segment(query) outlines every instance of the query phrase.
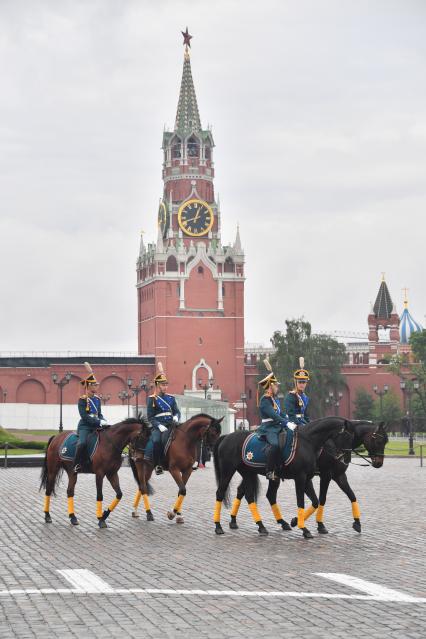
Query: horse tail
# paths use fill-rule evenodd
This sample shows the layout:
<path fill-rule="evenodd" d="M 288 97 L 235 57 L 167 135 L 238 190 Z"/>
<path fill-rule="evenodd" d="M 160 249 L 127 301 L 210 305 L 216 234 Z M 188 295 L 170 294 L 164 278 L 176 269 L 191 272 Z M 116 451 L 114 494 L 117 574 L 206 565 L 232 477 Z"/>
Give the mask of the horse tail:
<path fill-rule="evenodd" d="M 43 462 L 43 464 L 40 476 L 40 484 L 39 491 L 47 488 L 48 474 L 47 456 L 49 447 L 53 439 L 55 439 L 56 435 L 49 438 L 46 448 L 45 456 Z M 54 485 L 52 490 L 52 494 L 55 495 L 55 491 L 60 481 L 63 472 L 63 468 L 61 468 L 59 473 L 58 471 L 56 475 Z"/>
<path fill-rule="evenodd" d="M 250 473 L 245 474 L 243 481 L 245 490 L 245 494 L 247 494 L 247 491 L 251 489 L 253 492 L 254 502 L 257 502 L 260 490 L 260 486 L 259 477 L 257 473 L 248 472 Z"/>
<path fill-rule="evenodd" d="M 132 470 L 133 475 L 135 480 L 139 487 L 140 485 L 139 479 L 138 475 L 135 461 L 129 456 L 129 464 Z M 152 495 L 155 493 L 154 489 L 149 481 L 147 481 L 146 484 L 147 489 L 147 493 L 148 495 Z"/>
<path fill-rule="evenodd" d="M 227 435 L 221 435 L 215 443 L 213 451 L 214 466 L 215 472 L 216 483 L 218 486 L 221 478 L 221 466 L 219 456 L 219 447 L 221 443 L 226 436 Z M 223 499 L 223 503 L 226 508 L 229 508 L 231 504 L 230 501 L 230 486 L 229 483 L 225 491 Z"/>

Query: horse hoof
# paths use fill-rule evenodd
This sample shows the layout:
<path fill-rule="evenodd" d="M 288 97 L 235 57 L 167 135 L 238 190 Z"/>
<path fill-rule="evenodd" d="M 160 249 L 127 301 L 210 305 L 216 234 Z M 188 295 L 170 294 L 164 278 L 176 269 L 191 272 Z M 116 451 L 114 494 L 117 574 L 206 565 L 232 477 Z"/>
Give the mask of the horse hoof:
<path fill-rule="evenodd" d="M 45 513 L 45 523 L 52 523 L 52 519 L 49 513 Z"/>
<path fill-rule="evenodd" d="M 317 522 L 317 529 L 318 533 L 323 534 L 328 534 L 328 531 L 324 524 L 321 522 Z"/>
<path fill-rule="evenodd" d="M 220 523 L 216 523 L 215 532 L 218 535 L 223 535 L 224 533 L 224 532 Z"/>
<path fill-rule="evenodd" d="M 79 523 L 78 520 L 74 514 L 72 515 L 70 515 L 70 523 L 75 526 L 80 524 Z"/>
<path fill-rule="evenodd" d="M 306 528 L 304 528 L 303 531 L 303 537 L 306 539 L 312 539 L 313 537 L 313 536 L 310 531 Z"/>
<path fill-rule="evenodd" d="M 278 524 L 281 525 L 282 530 L 286 531 L 290 531 L 291 530 L 291 526 L 286 521 L 281 519 L 282 520 L 277 521 Z"/>
<path fill-rule="evenodd" d="M 297 526 L 297 517 L 293 517 L 291 520 L 291 527 L 293 528 Z"/>
<path fill-rule="evenodd" d="M 176 513 L 175 513 L 172 511 L 168 511 L 167 514 L 167 516 L 169 520 L 173 520 L 175 517 Z"/>
<path fill-rule="evenodd" d="M 147 521 L 154 521 L 154 517 L 151 511 L 147 511 L 146 513 L 146 517 Z"/>
<path fill-rule="evenodd" d="M 359 519 L 355 519 L 352 525 L 353 528 L 356 532 L 361 533 L 361 524 Z"/>
<path fill-rule="evenodd" d="M 239 528 L 237 522 L 233 520 L 232 519 L 229 523 L 229 528 L 235 530 Z"/>
<path fill-rule="evenodd" d="M 258 533 L 261 535 L 265 536 L 269 534 L 268 531 L 263 524 L 258 525 Z"/>
<path fill-rule="evenodd" d="M 138 511 L 132 511 L 132 518 L 138 518 L 140 517 L 138 513 L 136 512 Z"/>
<path fill-rule="evenodd" d="M 176 521 L 177 524 L 183 524 L 184 522 L 184 518 L 181 516 L 177 516 Z"/>
<path fill-rule="evenodd" d="M 99 519 L 98 524 L 99 528 L 102 529 L 107 528 L 107 524 L 106 523 L 103 519 Z"/>

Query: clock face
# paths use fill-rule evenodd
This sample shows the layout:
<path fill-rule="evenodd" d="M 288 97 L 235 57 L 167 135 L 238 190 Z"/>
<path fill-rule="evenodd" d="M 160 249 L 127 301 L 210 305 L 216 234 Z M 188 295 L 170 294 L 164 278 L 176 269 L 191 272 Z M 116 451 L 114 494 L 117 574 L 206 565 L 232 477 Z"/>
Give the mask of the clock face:
<path fill-rule="evenodd" d="M 211 208 L 206 202 L 196 199 L 187 200 L 179 209 L 178 214 L 178 222 L 180 227 L 187 235 L 199 237 L 207 234 L 212 228 L 214 220 L 214 214 Z"/>
<path fill-rule="evenodd" d="M 167 208 L 164 202 L 162 201 L 161 201 L 159 206 L 158 215 L 158 226 L 160 226 L 162 230 L 163 235 L 164 237 L 168 229 L 168 213 Z"/>

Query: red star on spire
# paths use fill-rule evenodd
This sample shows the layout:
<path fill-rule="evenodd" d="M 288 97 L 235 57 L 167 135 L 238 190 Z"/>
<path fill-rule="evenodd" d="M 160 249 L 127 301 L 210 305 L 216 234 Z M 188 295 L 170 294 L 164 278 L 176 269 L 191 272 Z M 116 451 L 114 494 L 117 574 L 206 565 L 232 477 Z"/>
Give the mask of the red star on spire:
<path fill-rule="evenodd" d="M 191 40 L 193 36 L 190 35 L 188 31 L 188 27 L 186 27 L 186 31 L 185 32 L 181 31 L 182 34 L 184 38 L 183 46 L 184 45 L 191 47 L 190 40 Z"/>

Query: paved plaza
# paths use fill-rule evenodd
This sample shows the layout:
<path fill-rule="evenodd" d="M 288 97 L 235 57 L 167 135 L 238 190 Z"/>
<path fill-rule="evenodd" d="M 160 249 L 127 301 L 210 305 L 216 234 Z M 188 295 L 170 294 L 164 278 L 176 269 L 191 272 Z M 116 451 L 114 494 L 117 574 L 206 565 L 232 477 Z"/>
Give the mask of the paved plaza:
<path fill-rule="evenodd" d="M 324 520 L 331 533 L 318 537 L 313 519 L 307 523 L 316 538 L 305 541 L 297 531 L 285 532 L 277 527 L 263 492 L 258 504 L 270 536 L 260 537 L 244 502 L 239 515 L 240 530 L 232 531 L 227 527 L 228 511 L 223 510 L 224 536 L 216 537 L 212 520 L 215 497 L 214 469 L 198 470 L 191 479 L 183 510 L 185 525 L 167 521 L 165 514 L 175 500 L 176 490 L 169 474 L 154 479 L 152 509 L 157 520 L 132 519 L 130 515 L 135 486 L 129 467 L 122 468 L 120 475 L 124 499 L 108 520 L 108 530 L 99 530 L 95 516 L 96 494 L 93 475 L 79 477 L 75 500 L 80 526 L 72 528 L 68 522 L 64 479 L 51 506 L 52 525 L 45 525 L 42 510 L 43 496 L 37 492 L 40 469 L 0 469 L 0 637 L 80 637 L 298 637 L 412 637 L 417 639 L 426 634 L 425 508 L 426 468 L 420 468 L 418 459 L 387 459 L 382 470 L 352 466 L 348 474 L 361 506 L 363 530 L 361 536 L 352 530 L 351 508 L 347 499 L 334 484 L 330 489 Z M 279 495 L 284 517 L 289 520 L 295 511 L 294 483 L 288 482 L 280 488 Z M 114 495 L 108 484 L 103 492 L 106 506 Z"/>

